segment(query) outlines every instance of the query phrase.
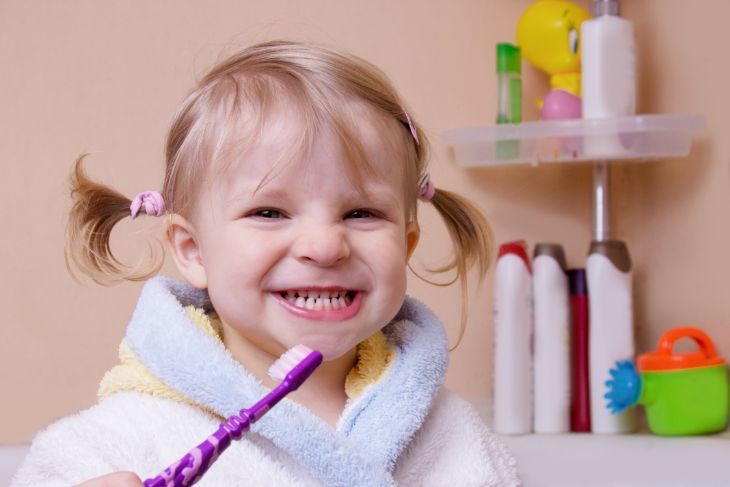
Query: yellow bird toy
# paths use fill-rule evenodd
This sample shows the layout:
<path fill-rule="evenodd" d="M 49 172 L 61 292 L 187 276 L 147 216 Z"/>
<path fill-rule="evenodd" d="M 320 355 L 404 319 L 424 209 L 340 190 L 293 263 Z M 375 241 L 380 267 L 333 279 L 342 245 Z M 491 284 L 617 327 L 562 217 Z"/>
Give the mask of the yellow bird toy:
<path fill-rule="evenodd" d="M 537 100 L 541 110 L 541 116 L 544 120 L 575 118 L 581 118 L 580 89 L 581 85 L 580 62 L 580 24 L 590 18 L 590 14 L 581 6 L 566 0 L 538 0 L 525 11 L 519 20 L 517 27 L 517 41 L 526 60 L 549 75 L 551 90 L 543 100 Z"/>

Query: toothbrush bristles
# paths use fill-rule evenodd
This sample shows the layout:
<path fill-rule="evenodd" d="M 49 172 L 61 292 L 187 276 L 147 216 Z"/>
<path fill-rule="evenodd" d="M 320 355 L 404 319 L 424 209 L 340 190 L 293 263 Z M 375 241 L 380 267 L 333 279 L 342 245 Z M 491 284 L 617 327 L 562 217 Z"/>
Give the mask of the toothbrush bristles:
<path fill-rule="evenodd" d="M 283 354 L 280 357 L 270 368 L 268 372 L 271 378 L 278 381 L 282 381 L 290 371 L 314 351 L 304 345 L 299 344 L 291 348 Z"/>

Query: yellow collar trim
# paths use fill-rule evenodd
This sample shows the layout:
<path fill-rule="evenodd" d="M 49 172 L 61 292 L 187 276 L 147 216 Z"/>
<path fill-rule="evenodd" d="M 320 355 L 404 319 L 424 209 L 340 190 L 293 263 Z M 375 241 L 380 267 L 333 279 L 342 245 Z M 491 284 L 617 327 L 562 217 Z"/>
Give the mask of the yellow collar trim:
<path fill-rule="evenodd" d="M 150 372 L 134 353 L 124 338 L 119 347 L 119 356 L 120 364 L 115 366 L 106 373 L 101 381 L 97 394 L 100 401 L 105 399 L 114 393 L 134 391 L 168 399 L 178 402 L 191 405 L 218 417 L 221 417 L 208 408 L 196 403 L 162 381 Z M 207 316 L 204 310 L 189 305 L 184 310 L 189 319 L 201 330 L 223 345 L 220 323 L 216 315 Z"/>
<path fill-rule="evenodd" d="M 353 399 L 359 396 L 368 386 L 377 382 L 384 376 L 394 361 L 396 354 L 395 350 L 388 345 L 386 338 L 382 332 L 378 331 L 366 339 L 357 346 L 357 360 L 355 366 L 348 374 L 345 381 L 345 391 L 348 398 Z"/>

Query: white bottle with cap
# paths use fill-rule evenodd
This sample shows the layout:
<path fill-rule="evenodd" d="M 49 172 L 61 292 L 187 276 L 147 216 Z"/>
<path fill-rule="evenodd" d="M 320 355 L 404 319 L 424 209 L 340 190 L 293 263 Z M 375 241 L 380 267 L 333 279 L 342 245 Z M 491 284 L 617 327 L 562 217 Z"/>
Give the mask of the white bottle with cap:
<path fill-rule="evenodd" d="M 605 382 L 611 378 L 610 371 L 618 360 L 633 360 L 635 355 L 632 286 L 632 266 L 627 246 L 624 242 L 613 240 L 592 242 L 586 266 L 586 272 L 590 312 L 589 353 L 591 426 L 593 433 L 626 433 L 636 430 L 636 411 L 633 407 L 617 415 L 612 413 L 607 406 Z"/>
<path fill-rule="evenodd" d="M 494 302 L 494 336 L 493 427 L 498 433 L 514 435 L 531 433 L 532 429 L 532 325 L 533 321 L 532 304 L 532 277 L 529 259 L 524 240 L 503 244 L 500 249 L 495 271 Z"/>
<path fill-rule="evenodd" d="M 534 344 L 534 433 L 561 433 L 570 431 L 570 325 L 571 321 L 569 287 L 563 248 L 557 244 L 536 244 L 533 256 Z"/>
<path fill-rule="evenodd" d="M 619 16 L 619 0 L 594 0 L 594 17 L 581 23 L 582 113 L 584 119 L 611 118 L 634 115 L 636 110 L 636 58 L 633 26 L 631 22 Z M 585 154 L 599 158 L 615 156 L 628 151 L 617 133 L 608 135 L 597 135 L 586 137 L 584 144 Z"/>

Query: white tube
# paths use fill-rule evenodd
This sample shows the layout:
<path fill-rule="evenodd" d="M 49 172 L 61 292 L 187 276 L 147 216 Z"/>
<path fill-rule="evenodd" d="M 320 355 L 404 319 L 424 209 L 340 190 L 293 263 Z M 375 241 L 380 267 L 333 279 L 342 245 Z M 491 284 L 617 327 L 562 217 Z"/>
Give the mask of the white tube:
<path fill-rule="evenodd" d="M 591 425 L 593 433 L 624 433 L 633 431 L 636 427 L 635 409 L 631 408 L 618 415 L 612 414 L 607 407 L 607 400 L 603 397 L 607 390 L 605 383 L 610 377 L 610 370 L 617 360 L 632 360 L 635 354 L 634 343 L 634 335 L 631 263 L 626 245 L 619 241 L 592 242 L 586 268 L 590 318 L 589 337 L 590 389 L 591 405 Z"/>
<path fill-rule="evenodd" d="M 524 242 L 512 242 L 501 246 L 495 272 L 494 327 L 494 359 L 493 426 L 495 431 L 504 434 L 523 434 L 530 433 L 532 429 L 532 369 L 531 343 L 532 325 L 532 278 Z"/>
<path fill-rule="evenodd" d="M 570 431 L 570 325 L 571 321 L 568 280 L 565 270 L 565 260 L 563 248 L 556 244 L 538 244 L 535 249 L 533 262 L 534 336 L 534 433 L 561 433 Z"/>
<path fill-rule="evenodd" d="M 609 118 L 633 115 L 636 110 L 636 62 L 633 25 L 630 21 L 617 16 L 617 2 L 600 2 L 596 4 L 609 3 L 616 3 L 616 10 L 598 9 L 601 15 L 585 21 L 581 25 L 582 111 L 583 119 Z M 589 136 L 584 141 L 585 154 L 598 158 L 610 158 L 625 153 L 627 149 L 622 142 L 621 137 L 617 134 Z"/>

